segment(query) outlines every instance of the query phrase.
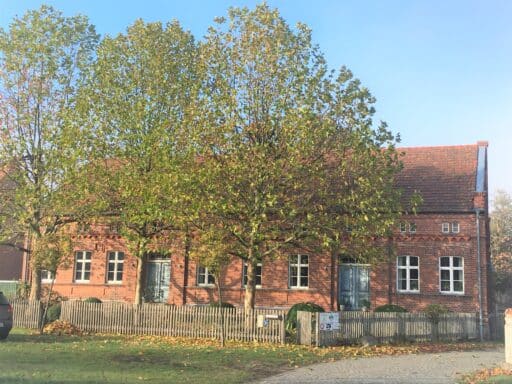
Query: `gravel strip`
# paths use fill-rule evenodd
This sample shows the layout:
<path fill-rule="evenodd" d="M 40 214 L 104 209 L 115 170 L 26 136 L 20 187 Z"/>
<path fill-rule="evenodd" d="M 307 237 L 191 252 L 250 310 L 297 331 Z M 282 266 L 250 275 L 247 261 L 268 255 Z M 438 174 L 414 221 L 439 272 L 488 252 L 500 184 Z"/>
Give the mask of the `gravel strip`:
<path fill-rule="evenodd" d="M 418 384 L 434 384 L 455 383 L 461 375 L 503 364 L 505 358 L 503 348 L 489 351 L 449 352 L 434 354 L 426 354 L 376 357 L 353 359 L 345 359 L 334 362 L 319 364 L 301 368 L 259 381 L 260 384 L 312 383 L 332 384 L 336 383 L 367 384 L 411 383 Z"/>

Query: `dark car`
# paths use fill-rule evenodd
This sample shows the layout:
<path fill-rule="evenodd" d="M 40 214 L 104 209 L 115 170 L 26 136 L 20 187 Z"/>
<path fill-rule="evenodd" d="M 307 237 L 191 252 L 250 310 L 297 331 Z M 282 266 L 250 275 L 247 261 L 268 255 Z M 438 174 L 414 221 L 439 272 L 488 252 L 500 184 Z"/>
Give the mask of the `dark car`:
<path fill-rule="evenodd" d="M 12 327 L 13 323 L 13 311 L 12 307 L 6 297 L 0 291 L 0 340 L 7 338 L 8 335 Z"/>

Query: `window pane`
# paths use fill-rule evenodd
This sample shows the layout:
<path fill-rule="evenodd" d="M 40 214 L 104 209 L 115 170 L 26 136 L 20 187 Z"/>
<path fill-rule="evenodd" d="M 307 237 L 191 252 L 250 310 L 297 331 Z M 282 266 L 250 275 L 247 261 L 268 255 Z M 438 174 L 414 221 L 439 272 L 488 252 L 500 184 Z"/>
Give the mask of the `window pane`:
<path fill-rule="evenodd" d="M 419 289 L 418 280 L 411 280 L 410 283 L 410 289 L 413 290 L 417 290 Z"/>
<path fill-rule="evenodd" d="M 208 284 L 215 284 L 215 279 L 213 275 L 212 274 L 208 274 Z"/>
<path fill-rule="evenodd" d="M 122 281 L 122 271 L 118 271 L 117 274 L 117 281 Z"/>
<path fill-rule="evenodd" d="M 452 258 L 453 260 L 453 267 L 462 267 L 462 258 L 458 257 L 454 257 Z"/>
<path fill-rule="evenodd" d="M 306 277 L 301 277 L 300 281 L 301 283 L 301 287 L 308 287 L 308 278 Z"/>
<path fill-rule="evenodd" d="M 446 267 L 444 266 L 449 267 L 450 265 L 450 257 L 441 257 L 440 262 L 441 266 Z"/>
<path fill-rule="evenodd" d="M 115 260 L 115 252 L 109 252 L 108 257 L 109 261 L 111 261 Z"/>
<path fill-rule="evenodd" d="M 84 272 L 84 280 L 90 280 L 90 273 L 91 272 L 88 271 Z"/>
<path fill-rule="evenodd" d="M 290 263 L 293 264 L 297 264 L 298 260 L 298 255 L 291 255 L 290 258 Z"/>
<path fill-rule="evenodd" d="M 308 267 L 300 267 L 300 276 L 302 277 L 306 276 L 307 278 L 308 274 Z"/>
<path fill-rule="evenodd" d="M 410 266 L 418 266 L 418 257 L 412 256 L 409 258 L 410 262 Z"/>
<path fill-rule="evenodd" d="M 400 256 L 398 259 L 398 265 L 401 266 L 406 266 L 407 264 L 407 257 L 405 256 Z"/>
<path fill-rule="evenodd" d="M 109 270 L 108 275 L 108 281 L 113 281 L 114 279 L 114 272 L 110 272 Z"/>
<path fill-rule="evenodd" d="M 91 264 L 87 262 L 85 263 L 84 264 L 85 269 L 84 267 L 84 269 L 86 272 L 90 272 Z"/>
<path fill-rule="evenodd" d="M 463 292 L 463 282 L 461 281 L 454 281 L 454 291 L 459 292 Z"/>
<path fill-rule="evenodd" d="M 308 255 L 301 255 L 301 264 L 308 264 Z"/>
<path fill-rule="evenodd" d="M 297 286 L 297 281 L 298 281 L 296 276 L 291 276 L 290 281 L 290 286 L 295 287 Z"/>
<path fill-rule="evenodd" d="M 448 281 L 441 281 L 441 291 L 450 291 L 450 282 Z"/>
<path fill-rule="evenodd" d="M 418 279 L 419 275 L 418 269 L 411 269 L 410 272 L 410 278 L 416 280 Z"/>
<path fill-rule="evenodd" d="M 441 280 L 445 280 L 449 281 L 450 279 L 450 271 L 448 270 L 441 270 Z"/>
<path fill-rule="evenodd" d="M 454 270 L 453 273 L 453 277 L 454 281 L 462 281 L 462 271 L 460 270 Z"/>
<path fill-rule="evenodd" d="M 85 255 L 85 259 L 87 260 L 91 260 L 91 252 L 86 252 Z"/>
<path fill-rule="evenodd" d="M 399 279 L 399 289 L 402 290 L 407 290 L 407 281 L 404 279 Z"/>

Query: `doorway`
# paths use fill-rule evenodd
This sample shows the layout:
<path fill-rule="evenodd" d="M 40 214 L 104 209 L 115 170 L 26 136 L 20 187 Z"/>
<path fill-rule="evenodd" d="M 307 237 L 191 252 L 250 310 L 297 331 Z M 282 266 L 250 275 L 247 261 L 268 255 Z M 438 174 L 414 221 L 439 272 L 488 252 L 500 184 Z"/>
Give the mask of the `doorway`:
<path fill-rule="evenodd" d="M 145 285 L 144 294 L 144 302 L 166 303 L 168 301 L 170 280 L 170 257 L 159 254 L 148 254 L 147 260 Z"/>
<path fill-rule="evenodd" d="M 345 310 L 357 310 L 368 305 L 370 297 L 369 286 L 370 286 L 369 275 L 369 266 L 364 264 L 340 263 L 338 285 L 339 289 L 338 299 L 339 305 L 343 305 Z"/>

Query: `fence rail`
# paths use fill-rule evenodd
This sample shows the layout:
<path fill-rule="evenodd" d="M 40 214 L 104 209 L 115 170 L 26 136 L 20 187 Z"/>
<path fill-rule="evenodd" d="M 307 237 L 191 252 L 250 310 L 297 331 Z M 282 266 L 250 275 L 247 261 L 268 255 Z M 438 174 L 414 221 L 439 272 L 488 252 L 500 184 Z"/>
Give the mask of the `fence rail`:
<path fill-rule="evenodd" d="M 247 314 L 238 309 L 195 306 L 172 306 L 160 304 L 145 304 L 138 306 L 119 302 L 91 303 L 76 301 L 63 301 L 60 319 L 68 321 L 84 331 L 107 333 L 136 334 L 170 336 L 182 336 L 196 338 L 221 338 L 221 324 L 224 323 L 224 335 L 226 339 L 280 343 L 284 343 L 284 319 L 285 311 L 279 310 L 255 310 Z M 266 315 L 278 315 L 279 320 L 270 320 L 264 321 Z"/>
<path fill-rule="evenodd" d="M 363 336 L 371 335 L 380 342 L 401 341 L 429 341 L 436 337 L 445 340 L 474 339 L 478 338 L 478 319 L 475 313 L 452 313 L 440 316 L 439 324 L 433 324 L 425 314 L 419 313 L 386 313 L 364 312 L 339 312 L 339 330 L 320 330 L 319 313 L 302 312 L 298 318 L 298 342 L 302 344 L 315 344 L 319 346 L 357 342 Z"/>

